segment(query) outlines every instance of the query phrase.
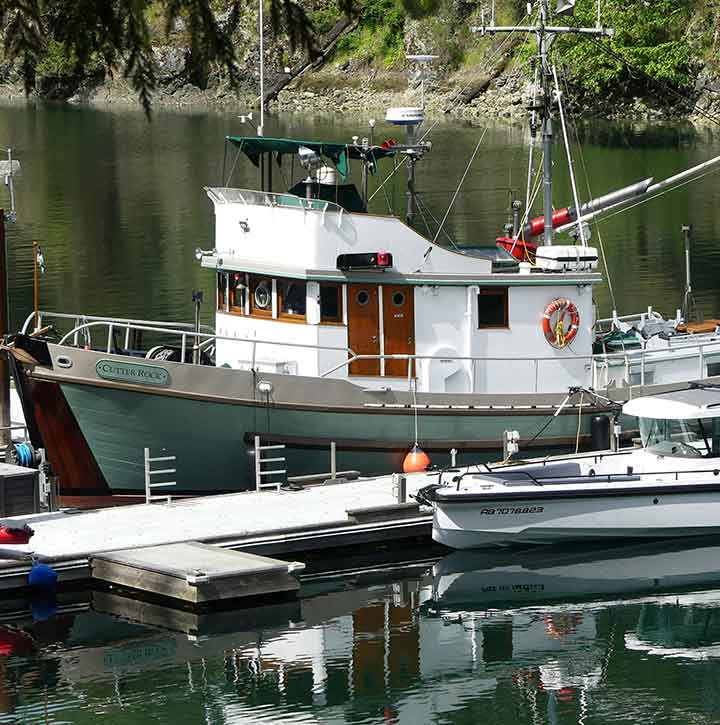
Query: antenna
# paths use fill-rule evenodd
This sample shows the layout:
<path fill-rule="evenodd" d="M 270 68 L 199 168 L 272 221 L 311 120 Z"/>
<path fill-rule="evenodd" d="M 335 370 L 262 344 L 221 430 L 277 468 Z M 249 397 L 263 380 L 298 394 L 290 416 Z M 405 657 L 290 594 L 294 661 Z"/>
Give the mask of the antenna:
<path fill-rule="evenodd" d="M 425 102 L 424 91 L 426 76 L 425 69 L 426 65 L 437 59 L 440 56 L 429 54 L 409 54 L 405 56 L 407 60 L 417 63 L 419 67 L 419 75 L 421 90 L 421 109 L 425 109 Z"/>
<path fill-rule="evenodd" d="M 528 26 L 490 26 L 484 25 L 471 27 L 471 31 L 483 35 L 487 33 L 509 33 L 524 32 L 535 34 L 538 46 L 538 68 L 542 92 L 539 110 L 542 123 L 543 165 L 543 203 L 544 225 L 544 244 L 551 245 L 553 240 L 552 203 L 552 162 L 553 140 L 552 117 L 553 111 L 552 80 L 553 82 L 552 65 L 549 56 L 552 43 L 558 35 L 572 33 L 599 36 L 611 36 L 614 31 L 599 26 L 595 28 L 584 28 L 573 26 L 551 26 L 552 16 L 549 6 L 549 0 L 540 0 L 540 7 L 536 25 Z M 554 15 L 572 15 L 576 0 L 558 0 Z"/>

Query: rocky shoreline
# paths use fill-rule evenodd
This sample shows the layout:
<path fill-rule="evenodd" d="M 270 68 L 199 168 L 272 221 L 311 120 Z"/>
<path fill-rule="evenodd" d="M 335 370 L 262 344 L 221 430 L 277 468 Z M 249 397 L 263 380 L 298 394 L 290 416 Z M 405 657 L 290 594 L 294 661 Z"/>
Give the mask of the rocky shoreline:
<path fill-rule="evenodd" d="M 269 105 L 270 112 L 313 114 L 347 114 L 365 112 L 380 114 L 389 107 L 418 105 L 418 91 L 414 89 L 397 90 L 401 84 L 397 73 L 384 78 L 367 71 L 363 77 L 344 78 L 345 74 L 334 72 L 309 76 L 311 83 L 302 77 L 280 93 Z M 679 103 L 673 98 L 655 98 L 651 104 L 647 99 L 631 98 L 574 102 L 571 109 L 576 118 L 656 122 L 689 122 L 699 126 L 720 123 L 720 79 L 708 77 L 699 79 L 694 100 Z M 524 123 L 527 117 L 528 81 L 516 74 L 494 79 L 485 89 L 469 102 L 460 101 L 463 82 L 446 82 L 438 89 L 426 92 L 427 117 L 445 116 L 470 120 L 497 120 L 513 123 Z M 176 86 L 161 85 L 153 96 L 153 106 L 160 109 L 206 109 L 247 111 L 257 105 L 257 96 L 247 91 L 238 93 L 219 81 L 203 89 L 190 84 Z M 134 89 L 121 79 L 84 84 L 71 95 L 61 100 L 71 104 L 129 108 L 140 108 Z M 57 100 L 57 95 L 33 93 L 27 98 L 20 83 L 0 83 L 0 99 L 12 101 Z"/>

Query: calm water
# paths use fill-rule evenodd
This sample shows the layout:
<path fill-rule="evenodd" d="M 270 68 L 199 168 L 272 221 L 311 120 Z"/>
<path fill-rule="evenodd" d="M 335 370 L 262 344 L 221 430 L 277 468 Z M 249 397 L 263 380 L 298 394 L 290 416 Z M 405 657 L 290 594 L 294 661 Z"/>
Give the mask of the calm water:
<path fill-rule="evenodd" d="M 201 187 L 219 184 L 222 172 L 224 135 L 254 132 L 240 123 L 236 113 L 174 113 L 158 110 L 151 125 L 138 112 L 35 105 L 0 106 L 0 143 L 12 146 L 24 169 L 18 185 L 19 222 L 9 231 L 12 319 L 16 326 L 32 307 L 32 240 L 41 241 L 48 268 L 42 280 L 41 305 L 44 309 L 162 319 L 191 319 L 191 289 L 204 288 L 211 296 L 215 281 L 193 260 L 195 247 L 212 247 L 212 208 Z M 681 224 L 693 223 L 695 231 L 693 271 L 697 302 L 706 315 L 720 316 L 720 296 L 716 282 L 720 268 L 720 186 L 714 174 L 606 221 L 600 226 L 619 310 L 638 310 L 649 304 L 672 314 L 681 301 L 684 281 Z M 720 153 L 720 132 L 664 127 L 626 127 L 596 124 L 580 129 L 584 154 L 575 158 L 577 169 L 587 168 L 590 191 L 596 196 L 651 175 L 659 180 Z M 527 131 L 522 127 L 499 126 L 490 128 L 445 228 L 458 243 L 491 243 L 507 219 L 509 191 L 514 188 L 524 198 Z M 422 192 L 428 222 L 442 218 L 482 129 L 456 121 L 440 123 L 430 135 L 434 148 L 418 167 L 418 188 Z M 366 117 L 336 119 L 287 116 L 268 120 L 266 134 L 348 141 L 353 134 L 367 134 Z M 403 210 L 404 179 L 401 171 L 374 198 L 373 211 Z M 571 203 L 565 161 L 557 157 L 557 206 Z M 257 171 L 243 158 L 236 167 L 234 184 L 256 186 Z M 398 130 L 378 122 L 375 138 L 402 137 Z M 601 315 L 610 311 L 607 286 L 597 292 Z M 584 199 L 589 184 L 580 172 L 579 186 Z M 275 173 L 276 182 L 288 174 L 287 165 Z M 389 169 L 387 165 L 371 183 L 371 190 Z"/>
<path fill-rule="evenodd" d="M 608 549 L 545 550 L 536 552 L 453 554 L 435 564 L 419 564 L 390 572 L 357 573 L 329 580 L 304 582 L 299 601 L 255 609 L 195 616 L 133 601 L 107 591 L 63 596 L 54 615 L 48 603 L 1 602 L 4 625 L 0 626 L 0 723 L 367 723 L 439 723 L 516 725 L 636 723 L 682 725 L 720 722 L 720 543 L 716 540 L 665 548 L 654 544 Z"/>
<path fill-rule="evenodd" d="M 651 545 L 619 551 L 581 550 L 456 557 L 390 574 L 356 574 L 329 581 L 305 581 L 299 603 L 199 617 L 171 612 L 101 592 L 64 595 L 55 616 L 49 603 L 0 600 L 0 722 L 107 723 L 428 723 L 720 723 L 720 544 L 706 543 L 688 550 L 659 550 Z M 214 289 L 214 280 L 194 261 L 194 248 L 208 246 L 212 233 L 211 207 L 201 186 L 220 183 L 224 134 L 243 133 L 235 114 L 178 114 L 159 111 L 150 126 L 139 113 L 49 106 L 0 106 L 0 141 L 13 147 L 24 168 L 18 187 L 19 220 L 9 234 L 12 320 L 16 327 L 30 310 L 32 300 L 31 241 L 42 242 L 48 269 L 41 283 L 43 309 L 190 320 L 192 288 Z M 653 304 L 670 314 L 681 301 L 684 279 L 680 225 L 692 222 L 695 232 L 693 267 L 695 295 L 705 315 L 720 316 L 720 187 L 714 175 L 603 223 L 601 230 L 620 311 Z M 585 164 L 594 195 L 652 175 L 659 179 L 720 153 L 720 136 L 685 128 L 625 127 L 596 124 L 582 129 Z M 488 243 L 506 220 L 509 189 L 524 189 L 526 133 L 522 128 L 491 127 L 446 228 L 458 243 Z M 434 150 L 420 165 L 418 182 L 429 214 L 441 218 L 479 135 L 479 127 L 447 121 L 433 131 Z M 344 140 L 362 131 L 366 120 L 289 118 L 270 120 L 267 133 Z M 403 184 L 399 174 L 375 200 L 374 211 L 403 207 Z M 557 160 L 558 205 L 571 201 L 562 159 Z M 235 183 L 255 186 L 256 172 L 248 164 L 238 168 Z M 597 291 L 601 314 L 610 311 L 608 288 Z M 379 124 L 376 138 L 400 134 Z"/>

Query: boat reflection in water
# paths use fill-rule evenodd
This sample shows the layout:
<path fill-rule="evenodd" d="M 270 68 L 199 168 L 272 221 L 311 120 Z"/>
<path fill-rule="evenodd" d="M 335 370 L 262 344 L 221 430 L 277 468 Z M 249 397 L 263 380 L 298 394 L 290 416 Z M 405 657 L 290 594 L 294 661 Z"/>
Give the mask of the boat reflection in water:
<path fill-rule="evenodd" d="M 33 646 L 9 651 L 3 662 L 2 710 L 21 722 L 38 713 L 47 697 L 57 718 L 76 723 L 97 709 L 109 716 L 121 713 L 135 721 L 199 721 L 203 711 L 213 712 L 213 722 L 491 722 L 498 725 L 593 722 L 707 722 L 720 720 L 720 539 L 662 544 L 505 552 L 459 551 L 435 563 L 386 571 L 341 572 L 333 579 L 305 579 L 298 602 L 234 612 L 207 612 L 195 615 L 125 598 L 114 592 L 92 592 L 87 602 L 63 613 L 65 638 L 46 648 L 29 616 L 9 630 L 33 639 Z M 49 685 L 40 686 L 42 672 L 54 674 Z"/>

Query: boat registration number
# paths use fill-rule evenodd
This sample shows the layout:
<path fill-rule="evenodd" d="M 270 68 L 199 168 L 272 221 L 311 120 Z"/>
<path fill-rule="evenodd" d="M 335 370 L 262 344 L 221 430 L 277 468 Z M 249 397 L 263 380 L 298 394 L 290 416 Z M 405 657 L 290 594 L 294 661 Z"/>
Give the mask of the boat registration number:
<path fill-rule="evenodd" d="M 526 507 L 514 507 L 492 508 L 484 508 L 480 510 L 480 515 L 493 515 L 497 514 L 501 515 L 514 514 L 512 515 L 521 514 L 528 514 L 541 513 L 545 510 L 543 506 L 530 506 Z"/>

